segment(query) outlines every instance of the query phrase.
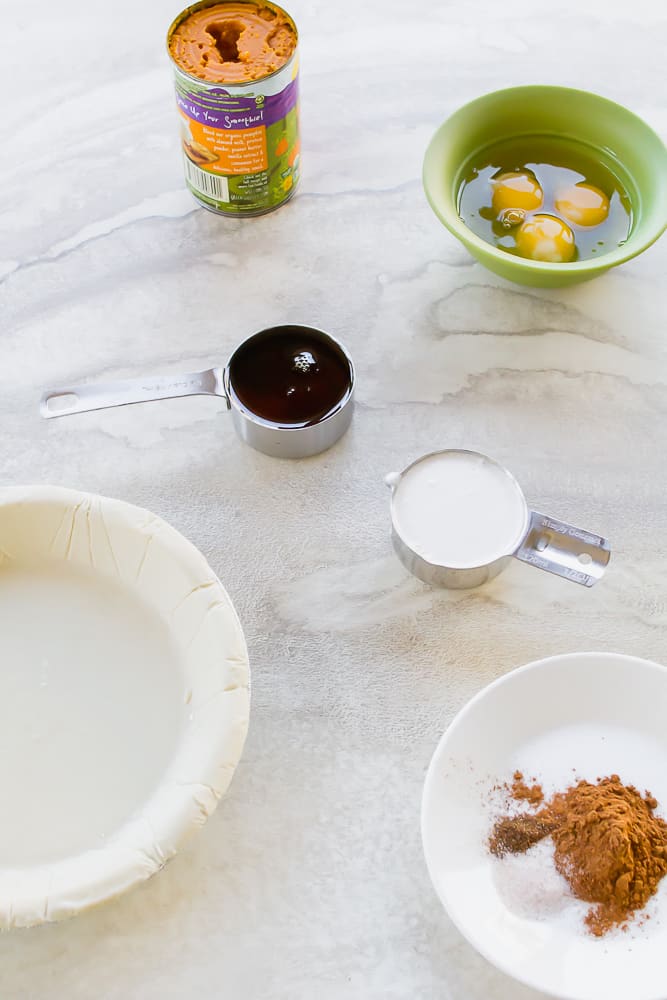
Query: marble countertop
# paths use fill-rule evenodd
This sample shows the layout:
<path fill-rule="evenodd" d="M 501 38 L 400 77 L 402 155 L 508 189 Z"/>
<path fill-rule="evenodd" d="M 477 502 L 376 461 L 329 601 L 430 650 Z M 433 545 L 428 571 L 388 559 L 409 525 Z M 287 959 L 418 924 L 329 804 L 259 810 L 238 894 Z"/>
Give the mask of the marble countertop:
<path fill-rule="evenodd" d="M 598 647 L 667 661 L 667 466 L 663 457 L 667 422 L 667 240 L 604 278 L 569 290 L 543 291 L 512 286 L 482 270 L 431 215 L 419 183 L 422 154 L 436 124 L 467 99 L 504 85 L 539 81 L 591 88 L 634 109 L 664 136 L 667 132 L 664 62 L 667 22 L 654 0 L 564 0 L 556 12 L 518 0 L 431 4 L 416 14 L 398 0 L 368 0 L 346 7 L 321 0 L 292 0 L 302 39 L 303 183 L 295 200 L 270 216 L 241 222 L 222 219 L 198 208 L 183 187 L 171 77 L 162 39 L 178 4 L 119 0 L 110 7 L 38 1 L 5 7 L 1 94 L 6 138 L 0 170 L 2 482 L 50 482 L 100 492 L 149 507 L 191 538 L 204 552 L 232 595 L 246 631 L 253 672 L 253 706 L 248 744 L 228 797 L 200 835 L 157 877 L 122 899 L 66 923 L 0 936 L 3 999 L 12 1000 L 157 1000 L 220 996 L 242 1000 L 537 1000 L 477 956 L 448 921 L 429 883 L 420 845 L 419 806 L 424 772 L 440 735 L 457 710 L 486 683 L 515 666 L 547 654 Z M 435 592 L 409 576 L 391 552 L 385 474 L 444 445 L 479 448 L 511 467 L 534 506 L 609 536 L 615 555 L 606 579 L 590 592 L 518 564 L 479 592 Z M 298 464 L 271 459 L 240 444 L 218 401 L 198 397 L 47 422 L 38 418 L 37 396 L 48 385 L 220 364 L 243 336 L 279 321 L 303 321 L 332 331 L 352 349 L 358 371 L 358 406 L 352 430 L 332 451 Z"/>

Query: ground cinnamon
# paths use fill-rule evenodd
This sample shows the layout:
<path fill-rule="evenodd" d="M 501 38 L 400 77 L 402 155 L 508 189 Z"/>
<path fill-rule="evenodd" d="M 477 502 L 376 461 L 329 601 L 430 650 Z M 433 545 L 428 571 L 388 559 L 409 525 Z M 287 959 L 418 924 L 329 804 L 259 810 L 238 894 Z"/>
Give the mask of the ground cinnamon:
<path fill-rule="evenodd" d="M 514 799 L 526 801 L 532 805 L 536 805 L 542 802 L 544 797 L 541 785 L 533 778 L 533 784 L 529 785 L 525 779 L 523 773 L 517 770 L 513 775 L 513 779 L 511 787 L 511 794 Z"/>
<path fill-rule="evenodd" d="M 593 784 L 582 780 L 563 792 L 557 793 L 537 812 L 502 817 L 496 823 L 489 839 L 489 850 L 498 856 L 522 853 L 549 834 L 553 839 L 555 867 L 567 879 L 575 896 L 593 904 L 584 921 L 592 934 L 600 937 L 615 926 L 624 924 L 654 895 L 660 881 L 667 872 L 667 822 L 654 814 L 658 801 L 649 793 L 642 794 L 633 786 L 623 784 L 618 775 L 610 775 Z M 524 776 L 515 774 L 510 791 L 515 799 L 527 801 L 521 786 Z"/>
<path fill-rule="evenodd" d="M 555 823 L 537 816 L 521 814 L 523 815 L 503 817 L 496 822 L 489 840 L 489 847 L 492 853 L 501 858 L 509 853 L 514 854 L 523 853 L 546 836 L 554 831 Z"/>

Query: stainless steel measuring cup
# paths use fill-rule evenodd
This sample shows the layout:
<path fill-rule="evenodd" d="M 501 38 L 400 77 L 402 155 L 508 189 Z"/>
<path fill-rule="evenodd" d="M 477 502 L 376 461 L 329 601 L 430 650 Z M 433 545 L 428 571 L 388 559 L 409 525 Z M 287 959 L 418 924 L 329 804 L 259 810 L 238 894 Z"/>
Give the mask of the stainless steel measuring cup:
<path fill-rule="evenodd" d="M 346 349 L 333 337 L 315 328 L 293 324 L 288 324 L 262 330 L 243 341 L 233 352 L 226 366 L 176 375 L 148 376 L 102 383 L 94 383 L 46 390 L 41 397 L 40 412 L 47 419 L 118 406 L 192 395 L 208 395 L 222 397 L 232 414 L 233 424 L 237 434 L 252 447 L 270 456 L 286 458 L 302 458 L 317 454 L 331 447 L 347 430 L 353 416 L 355 376 L 352 360 Z M 242 402 L 235 390 L 235 361 L 260 338 L 284 336 L 288 333 L 306 335 L 312 342 L 324 345 L 338 355 L 348 372 L 347 383 L 334 407 L 323 416 L 308 423 L 293 424 L 270 421 L 258 415 Z"/>
<path fill-rule="evenodd" d="M 428 584 L 453 589 L 465 589 L 477 587 L 499 574 L 513 557 L 538 568 L 590 588 L 602 577 L 611 557 L 609 542 L 604 538 L 551 517 L 531 510 L 518 483 L 507 469 L 480 453 L 458 449 L 448 449 L 425 455 L 405 468 L 401 473 L 388 475 L 385 480 L 391 491 L 392 541 L 397 554 L 407 569 L 417 577 Z M 522 512 L 523 521 L 514 543 L 490 562 L 475 566 L 444 565 L 430 561 L 404 538 L 397 523 L 395 498 L 402 479 L 420 463 L 432 458 L 447 455 L 469 455 L 490 463 L 505 476 L 514 494 L 517 510 Z"/>

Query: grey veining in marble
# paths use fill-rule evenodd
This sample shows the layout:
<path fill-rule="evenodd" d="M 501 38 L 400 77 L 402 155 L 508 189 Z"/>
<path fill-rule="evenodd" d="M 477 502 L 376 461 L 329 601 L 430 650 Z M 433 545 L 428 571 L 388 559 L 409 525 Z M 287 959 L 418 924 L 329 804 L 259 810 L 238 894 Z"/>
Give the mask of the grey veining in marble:
<path fill-rule="evenodd" d="M 252 1000 L 538 1000 L 478 957 L 453 928 L 430 888 L 420 846 L 419 807 L 423 775 L 440 733 L 466 700 L 496 676 L 534 657 L 595 647 L 667 660 L 667 323 L 667 240 L 610 275 L 570 290 L 542 291 L 511 286 L 481 269 L 434 219 L 420 189 L 421 158 L 431 132 L 450 111 L 480 93 L 513 83 L 546 82 L 591 88 L 630 107 L 667 134 L 666 17 L 656 0 L 565 0 L 556 7 L 519 0 L 428 3 L 418 8 L 393 0 L 362 0 L 357 4 L 292 0 L 302 39 L 303 183 L 297 198 L 273 215 L 238 223 L 199 210 L 183 187 L 170 71 L 162 41 L 177 7 L 173 0 L 12 4 L 4 0 L 1 71 L 4 136 L 0 176 L 2 478 L 4 483 L 51 482 L 92 490 L 148 506 L 190 537 L 206 554 L 236 603 L 250 647 L 254 698 L 249 739 L 230 794 L 206 828 L 163 872 L 138 891 L 70 922 L 0 937 L 2 1000 L 179 1000 L 196 996 Z M 385 474 L 444 445 L 479 448 L 506 464 L 520 480 L 531 505 L 610 537 L 615 555 L 606 579 L 590 592 L 517 564 L 479 592 L 435 593 L 408 576 L 391 552 Z M 352 431 L 331 452 L 301 463 L 284 463 L 253 452 L 237 441 L 219 400 L 193 398 L 43 422 L 36 401 L 46 385 L 220 364 L 242 336 L 284 319 L 328 328 L 351 346 L 358 372 L 358 407 Z"/>

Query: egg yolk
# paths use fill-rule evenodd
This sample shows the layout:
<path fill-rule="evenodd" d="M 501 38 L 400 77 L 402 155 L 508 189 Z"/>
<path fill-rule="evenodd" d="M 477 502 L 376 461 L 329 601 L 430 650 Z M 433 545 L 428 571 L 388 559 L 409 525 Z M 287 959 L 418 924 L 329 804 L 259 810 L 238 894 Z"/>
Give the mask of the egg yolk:
<path fill-rule="evenodd" d="M 513 210 L 534 211 L 540 208 L 543 202 L 543 192 L 539 183 L 533 174 L 528 171 L 504 172 L 491 180 L 492 188 L 492 207 L 496 216 L 507 210 Z"/>
<path fill-rule="evenodd" d="M 606 195 L 595 186 L 582 182 L 567 187 L 558 192 L 555 201 L 556 210 L 572 223 L 587 227 L 595 226 L 605 221 L 609 212 L 609 201 Z"/>
<path fill-rule="evenodd" d="M 567 224 L 554 216 L 543 214 L 536 214 L 522 224 L 515 236 L 517 250 L 522 257 L 540 261 L 557 262 L 569 262 L 574 258 L 576 251 L 575 241 L 573 232 Z"/>

